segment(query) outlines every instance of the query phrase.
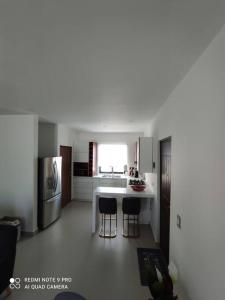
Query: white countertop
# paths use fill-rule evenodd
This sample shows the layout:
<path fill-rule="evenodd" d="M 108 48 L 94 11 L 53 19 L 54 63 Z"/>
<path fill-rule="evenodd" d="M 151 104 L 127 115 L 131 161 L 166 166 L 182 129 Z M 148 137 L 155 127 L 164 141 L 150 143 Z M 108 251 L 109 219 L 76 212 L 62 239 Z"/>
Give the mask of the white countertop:
<path fill-rule="evenodd" d="M 154 197 L 154 195 L 151 189 L 148 187 L 143 191 L 139 192 L 135 191 L 129 186 L 125 188 L 119 187 L 96 187 L 95 191 L 94 189 L 94 193 L 95 195 L 102 194 L 115 194 L 119 196 L 119 195 L 134 196 L 134 195 L 138 197 L 150 197 L 150 198 Z"/>

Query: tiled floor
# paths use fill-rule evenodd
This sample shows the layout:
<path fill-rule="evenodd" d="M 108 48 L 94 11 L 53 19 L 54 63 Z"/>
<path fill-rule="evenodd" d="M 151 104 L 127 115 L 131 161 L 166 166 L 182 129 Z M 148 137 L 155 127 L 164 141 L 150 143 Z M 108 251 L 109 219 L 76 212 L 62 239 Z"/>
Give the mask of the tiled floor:
<path fill-rule="evenodd" d="M 155 247 L 150 228 L 146 225 L 142 226 L 141 231 L 141 238 L 137 239 L 127 239 L 122 237 L 121 232 L 121 215 L 120 218 L 120 226 L 117 237 L 111 240 L 99 238 L 97 234 L 94 236 L 91 235 L 91 203 L 74 201 L 64 209 L 61 219 L 44 231 L 31 238 L 22 240 L 18 245 L 15 272 L 15 276 L 23 279 L 27 277 L 71 277 L 72 281 L 69 285 L 70 290 L 77 292 L 85 296 L 89 300 L 146 300 L 150 298 L 150 293 L 146 287 L 142 287 L 140 283 L 136 250 L 137 247 Z M 55 295 L 61 291 L 51 290 L 24 290 L 24 283 L 21 289 L 13 291 L 13 294 L 7 299 L 12 300 L 53 300 Z"/>

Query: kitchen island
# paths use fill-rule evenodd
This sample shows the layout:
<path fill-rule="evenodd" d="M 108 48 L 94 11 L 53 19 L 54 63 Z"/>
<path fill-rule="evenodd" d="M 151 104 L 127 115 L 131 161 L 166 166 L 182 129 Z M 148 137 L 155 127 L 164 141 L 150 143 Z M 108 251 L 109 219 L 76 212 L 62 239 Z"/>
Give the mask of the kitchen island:
<path fill-rule="evenodd" d="M 131 187 L 100 187 L 100 186 L 95 188 L 93 192 L 92 209 L 92 231 L 93 235 L 97 230 L 99 217 L 98 202 L 99 197 L 113 197 L 117 198 L 128 197 L 137 197 L 141 198 L 141 202 L 140 223 L 143 224 L 150 224 L 150 218 L 151 202 L 154 197 L 152 190 L 148 187 L 143 191 L 141 192 L 137 192 L 133 191 Z"/>

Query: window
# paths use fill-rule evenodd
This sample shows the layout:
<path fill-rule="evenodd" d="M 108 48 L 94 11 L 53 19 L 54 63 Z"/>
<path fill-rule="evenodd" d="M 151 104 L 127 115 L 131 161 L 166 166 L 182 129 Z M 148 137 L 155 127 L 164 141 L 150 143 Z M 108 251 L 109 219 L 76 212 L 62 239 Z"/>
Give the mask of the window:
<path fill-rule="evenodd" d="M 124 166 L 127 165 L 127 145 L 121 144 L 99 144 L 98 147 L 98 166 L 101 167 L 101 172 L 104 173 L 111 172 L 113 166 L 113 171 L 117 173 L 123 173 L 124 171 Z"/>

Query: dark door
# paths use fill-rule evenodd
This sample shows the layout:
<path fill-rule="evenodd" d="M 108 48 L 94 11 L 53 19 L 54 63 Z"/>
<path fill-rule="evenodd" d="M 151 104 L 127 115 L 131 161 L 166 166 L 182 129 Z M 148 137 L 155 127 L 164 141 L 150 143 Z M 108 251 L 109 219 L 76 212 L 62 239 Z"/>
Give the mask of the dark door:
<path fill-rule="evenodd" d="M 169 262 L 169 252 L 170 230 L 170 205 L 171 183 L 171 138 L 167 138 L 167 139 L 160 141 L 160 247 L 166 259 L 167 263 Z"/>
<path fill-rule="evenodd" d="M 72 154 L 72 147 L 62 146 L 60 146 L 60 156 L 62 156 L 62 207 L 66 206 L 71 200 L 71 182 Z"/>

